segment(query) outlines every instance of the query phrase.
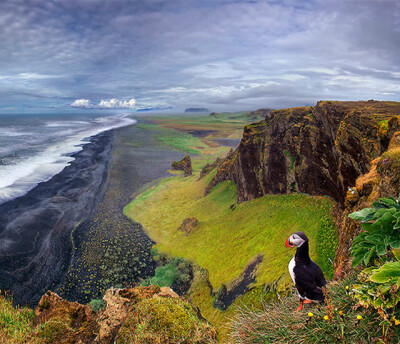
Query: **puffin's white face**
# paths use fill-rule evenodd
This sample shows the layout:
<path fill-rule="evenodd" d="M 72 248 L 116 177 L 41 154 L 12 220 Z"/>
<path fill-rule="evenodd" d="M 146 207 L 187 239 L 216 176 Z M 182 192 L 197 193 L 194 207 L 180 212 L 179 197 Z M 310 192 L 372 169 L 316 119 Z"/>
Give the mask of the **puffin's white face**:
<path fill-rule="evenodd" d="M 287 247 L 299 247 L 307 240 L 304 233 L 300 232 L 304 235 L 300 235 L 296 233 L 293 234 L 286 240 L 285 245 Z M 304 236 L 305 238 L 301 237 Z"/>

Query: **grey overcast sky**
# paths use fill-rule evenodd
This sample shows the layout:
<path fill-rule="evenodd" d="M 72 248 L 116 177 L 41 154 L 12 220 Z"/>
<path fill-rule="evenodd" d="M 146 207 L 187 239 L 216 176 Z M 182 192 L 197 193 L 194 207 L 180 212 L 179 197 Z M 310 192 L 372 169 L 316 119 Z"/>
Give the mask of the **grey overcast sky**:
<path fill-rule="evenodd" d="M 189 107 L 207 107 L 212 111 L 249 110 L 264 107 L 278 108 L 313 104 L 320 99 L 345 100 L 373 99 L 400 101 L 400 0 L 267 0 L 263 1 L 219 0 L 102 0 L 48 0 L 44 1 L 2 0 L 0 4 L 0 113 L 58 112 L 109 109 L 132 111 L 143 108 L 159 108 L 172 107 L 175 111 Z"/>

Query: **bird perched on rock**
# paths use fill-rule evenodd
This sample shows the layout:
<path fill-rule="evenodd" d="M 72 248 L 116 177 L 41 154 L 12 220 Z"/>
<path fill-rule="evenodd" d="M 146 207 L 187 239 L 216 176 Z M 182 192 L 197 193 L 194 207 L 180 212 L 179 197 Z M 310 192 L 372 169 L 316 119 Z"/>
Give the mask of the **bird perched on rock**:
<path fill-rule="evenodd" d="M 303 303 L 312 303 L 313 301 L 324 302 L 323 288 L 326 284 L 326 280 L 320 267 L 309 258 L 309 244 L 308 239 L 304 232 L 298 231 L 293 234 L 286 240 L 285 245 L 287 247 L 298 247 L 295 255 L 289 263 L 288 267 L 290 275 L 295 285 L 299 295 L 300 305 L 296 311 L 300 311 L 303 307 Z"/>

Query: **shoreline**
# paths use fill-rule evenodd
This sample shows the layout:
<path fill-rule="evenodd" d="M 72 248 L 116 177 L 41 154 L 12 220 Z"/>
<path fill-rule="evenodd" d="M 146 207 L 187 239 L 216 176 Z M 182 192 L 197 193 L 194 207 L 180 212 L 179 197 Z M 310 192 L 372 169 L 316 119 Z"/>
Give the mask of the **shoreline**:
<path fill-rule="evenodd" d="M 172 161 L 181 157 L 182 153 L 175 152 L 170 148 L 161 146 L 154 133 L 142 130 L 135 125 L 131 125 L 106 131 L 91 137 L 89 143 L 84 145 L 81 151 L 72 155 L 75 159 L 59 173 L 46 182 L 40 183 L 25 195 L 0 205 L 0 289 L 13 291 L 15 304 L 36 305 L 42 295 L 50 288 L 71 301 L 87 302 L 97 297 L 110 286 L 134 283 L 153 274 L 156 265 L 151 254 L 151 249 L 154 242 L 148 238 L 140 224 L 134 223 L 123 215 L 122 209 L 130 200 L 131 196 L 147 183 L 169 175 L 168 171 Z"/>
<path fill-rule="evenodd" d="M 96 206 L 96 199 L 100 192 L 107 173 L 114 132 L 109 130 L 91 137 L 89 143 L 84 145 L 81 151 L 71 155 L 75 159 L 59 173 L 55 175 L 48 181 L 40 183 L 24 195 L 0 205 L 0 290 L 11 290 L 14 294 L 15 302 L 33 304 L 39 300 L 43 293 L 53 286 L 61 277 L 69 260 L 71 249 L 69 238 L 71 230 L 82 220 L 82 208 L 89 215 Z"/>

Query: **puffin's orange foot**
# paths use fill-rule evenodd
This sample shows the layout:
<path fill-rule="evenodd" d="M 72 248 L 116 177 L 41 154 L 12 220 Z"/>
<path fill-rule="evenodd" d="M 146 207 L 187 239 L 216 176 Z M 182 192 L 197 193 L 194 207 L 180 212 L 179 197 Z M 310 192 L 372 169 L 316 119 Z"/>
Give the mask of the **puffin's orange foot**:
<path fill-rule="evenodd" d="M 310 300 L 307 300 L 307 299 L 302 302 L 305 304 L 309 304 L 314 303 Z"/>
<path fill-rule="evenodd" d="M 303 309 L 303 302 L 300 302 L 300 306 L 297 308 L 295 312 L 297 312 Z"/>

